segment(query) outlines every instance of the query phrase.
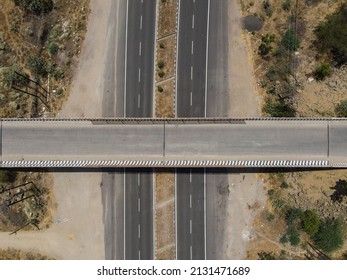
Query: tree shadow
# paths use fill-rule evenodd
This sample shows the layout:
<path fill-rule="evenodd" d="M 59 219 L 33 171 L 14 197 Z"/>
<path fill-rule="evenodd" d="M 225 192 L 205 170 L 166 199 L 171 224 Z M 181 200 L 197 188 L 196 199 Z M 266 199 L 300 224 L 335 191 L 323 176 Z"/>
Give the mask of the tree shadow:
<path fill-rule="evenodd" d="M 347 196 L 347 181 L 345 180 L 341 180 L 341 179 L 336 182 L 335 186 L 330 188 L 335 190 L 333 194 L 330 196 L 332 200 L 332 201 L 337 202 L 342 202 L 344 196 Z"/>

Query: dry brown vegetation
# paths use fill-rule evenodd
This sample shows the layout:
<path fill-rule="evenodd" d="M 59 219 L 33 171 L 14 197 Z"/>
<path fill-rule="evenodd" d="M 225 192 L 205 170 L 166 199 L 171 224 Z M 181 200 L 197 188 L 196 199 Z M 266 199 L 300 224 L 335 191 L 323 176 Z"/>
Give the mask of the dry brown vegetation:
<path fill-rule="evenodd" d="M 10 178 L 9 180 L 7 176 L 2 176 L 0 191 L 0 231 L 11 232 L 23 228 L 20 230 L 31 230 L 44 229 L 49 227 L 53 220 L 53 212 L 56 207 L 54 196 L 52 190 L 53 180 L 51 175 L 42 173 L 34 172 L 27 173 L 21 172 L 6 172 Z M 5 174 L 2 169 L 2 174 Z"/>
<path fill-rule="evenodd" d="M 156 117 L 174 117 L 174 91 L 175 61 L 176 39 L 176 34 L 177 0 L 160 0 L 159 3 L 158 26 L 158 34 L 156 50 L 157 50 L 156 65 L 156 98 L 155 96 L 156 104 Z"/>
<path fill-rule="evenodd" d="M 40 254 L 40 253 L 24 251 L 10 248 L 4 250 L 2 249 L 0 249 L 0 260 L 49 260 L 51 259 L 46 256 Z"/>
<path fill-rule="evenodd" d="M 19 6 L 15 6 L 13 0 L 2 0 L 2 8 L 0 12 L 0 71 L 2 75 L 9 69 L 14 69 L 26 74 L 32 79 L 38 82 L 51 93 L 47 95 L 43 90 L 31 83 L 32 89 L 25 87 L 21 88 L 34 94 L 39 91 L 45 95 L 43 99 L 48 99 L 49 109 L 43 103 L 32 97 L 14 90 L 3 84 L 0 95 L 0 117 L 29 117 L 42 116 L 45 112 L 50 111 L 49 115 L 55 115 L 68 95 L 72 77 L 85 35 L 87 19 L 89 12 L 89 0 L 75 1 L 68 0 L 54 1 L 54 9 L 50 12 L 39 16 L 24 10 Z M 35 73 L 30 65 L 29 58 L 42 59 L 43 65 L 39 68 L 40 74 Z"/>
<path fill-rule="evenodd" d="M 175 259 L 175 248 L 174 221 L 175 205 L 174 200 L 175 196 L 174 177 L 174 172 L 167 170 L 169 171 L 162 171 L 156 174 L 156 207 L 155 211 L 156 215 L 156 258 L 159 259 Z"/>
<path fill-rule="evenodd" d="M 291 74 L 285 77 L 279 72 L 286 67 L 285 60 L 279 60 L 277 56 L 283 35 L 291 24 L 295 10 L 295 0 L 289 1 L 279 1 L 269 0 L 271 7 L 270 15 L 265 14 L 264 1 L 240 0 L 244 16 L 252 14 L 257 16 L 263 20 L 263 28 L 258 32 L 244 32 L 249 52 L 252 56 L 255 76 L 258 84 L 258 91 L 263 98 L 276 98 L 280 94 L 292 104 L 297 116 L 306 117 L 335 116 L 335 107 L 342 100 L 347 98 L 347 67 L 333 68 L 332 74 L 323 81 L 317 81 L 314 77 L 314 72 L 318 64 L 323 62 L 333 65 L 330 55 L 326 53 L 320 53 L 316 47 L 316 37 L 314 33 L 316 26 L 330 14 L 335 12 L 345 0 L 299 1 L 297 13 L 297 33 L 300 39 L 299 48 L 293 52 L 288 61 L 294 68 L 295 80 Z M 341 218 L 346 222 L 347 196 L 343 197 L 341 201 L 332 200 L 337 184 L 346 180 L 346 171 L 342 170 L 336 171 L 325 171 L 299 172 L 272 174 L 264 177 L 267 189 L 270 193 L 265 209 L 254 221 L 254 228 L 257 238 L 251 241 L 248 248 L 248 259 L 258 259 L 258 253 L 262 251 L 274 253 L 277 258 L 284 259 L 304 259 L 306 251 L 306 241 L 313 242 L 307 234 L 299 230 L 300 236 L 300 245 L 294 246 L 279 241 L 287 229 L 285 218 L 286 209 L 294 208 L 315 211 L 321 219 L 332 218 Z M 262 58 L 258 53 L 262 38 L 266 34 L 275 36 L 269 54 Z M 347 250 L 346 241 L 342 248 L 331 254 L 331 258 L 340 258 L 342 253 Z M 286 82 L 294 86 L 294 90 L 289 95 L 285 95 L 283 90 Z M 284 2 L 291 3 L 289 9 L 283 9 Z M 282 182 L 286 182 L 289 188 L 280 188 Z"/>

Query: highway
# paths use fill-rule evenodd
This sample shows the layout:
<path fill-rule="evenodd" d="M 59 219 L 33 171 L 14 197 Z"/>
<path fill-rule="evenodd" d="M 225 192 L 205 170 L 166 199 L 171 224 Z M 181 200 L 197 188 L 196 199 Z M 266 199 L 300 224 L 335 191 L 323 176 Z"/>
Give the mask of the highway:
<path fill-rule="evenodd" d="M 151 117 L 153 108 L 152 104 L 153 96 L 154 52 L 156 0 L 126 0 L 124 1 L 112 1 L 108 27 L 109 38 L 107 43 L 109 47 L 105 50 L 106 54 L 103 101 L 103 117 Z M 101 186 L 103 197 L 105 229 L 105 251 L 106 259 L 153 259 L 153 250 L 152 189 L 153 182 L 152 177 L 147 170 L 136 169 L 137 171 L 121 168 L 117 169 L 111 169 L 103 173 Z M 136 201 L 136 205 L 132 203 Z"/>
<path fill-rule="evenodd" d="M 128 0 L 128 12 L 126 50 L 126 84 L 124 100 L 124 117 L 152 117 L 153 107 L 154 58 L 155 46 L 155 30 L 156 8 L 156 0 Z M 124 195 L 125 207 L 125 248 L 125 259 L 133 260 L 136 259 L 154 259 L 153 244 L 153 173 L 148 170 L 133 170 L 125 169 L 124 174 L 125 196 Z"/>
<path fill-rule="evenodd" d="M 179 1 L 179 17 L 177 70 L 176 113 L 176 117 L 206 117 L 207 103 L 206 104 L 207 92 L 206 78 L 207 76 L 208 52 L 209 18 L 210 0 L 193 0 L 191 1 Z M 204 169 L 192 170 L 190 169 L 177 171 L 176 180 L 176 207 L 177 215 L 176 242 L 176 259 L 205 259 L 205 219 L 204 198 L 206 185 L 205 182 Z"/>

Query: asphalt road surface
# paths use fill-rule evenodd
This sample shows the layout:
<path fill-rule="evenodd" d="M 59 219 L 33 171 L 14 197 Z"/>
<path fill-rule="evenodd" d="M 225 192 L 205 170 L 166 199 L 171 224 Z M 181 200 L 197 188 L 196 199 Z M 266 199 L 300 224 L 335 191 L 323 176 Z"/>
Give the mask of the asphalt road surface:
<path fill-rule="evenodd" d="M 206 84 L 208 43 L 209 15 L 209 10 L 210 0 L 181 1 L 179 8 L 178 53 L 177 60 L 176 117 L 206 117 Z M 205 215 L 204 203 L 205 183 L 204 169 L 194 170 L 194 175 L 192 175 L 192 170 L 182 170 L 177 172 L 176 181 L 176 211 L 177 218 L 176 241 L 176 255 L 177 259 L 205 259 L 205 223 L 204 219 Z M 188 203 L 187 197 L 191 197 L 192 200 L 198 202 L 193 204 Z"/>
<path fill-rule="evenodd" d="M 153 92 L 154 70 L 155 32 L 156 6 L 156 0 L 128 0 L 128 10 L 126 70 L 125 110 L 124 117 L 151 117 L 153 114 Z M 126 168 L 124 181 L 125 190 L 125 259 L 133 260 L 138 259 L 154 259 L 153 241 L 153 173 L 146 170 L 138 170 L 135 172 Z"/>
<path fill-rule="evenodd" d="M 154 56 L 155 15 L 156 5 L 155 0 L 125 0 L 123 1 L 112 1 L 108 27 L 110 35 L 108 41 L 106 52 L 106 63 L 104 73 L 103 117 L 148 117 L 152 116 Z M 145 196 L 152 193 L 152 176 L 148 176 L 148 171 L 138 170 L 138 174 L 125 169 L 112 169 L 102 175 L 102 189 L 104 209 L 105 235 L 105 251 L 106 259 L 153 259 L 153 253 L 153 229 L 152 212 L 148 211 L 137 212 L 138 208 L 127 201 L 142 200 L 142 210 L 152 206 L 152 196 Z M 147 216 L 140 218 L 147 222 L 141 226 L 139 218 L 142 214 Z M 135 183 L 139 175 L 141 179 L 140 187 Z M 137 221 L 137 226 L 133 226 L 129 221 Z"/>

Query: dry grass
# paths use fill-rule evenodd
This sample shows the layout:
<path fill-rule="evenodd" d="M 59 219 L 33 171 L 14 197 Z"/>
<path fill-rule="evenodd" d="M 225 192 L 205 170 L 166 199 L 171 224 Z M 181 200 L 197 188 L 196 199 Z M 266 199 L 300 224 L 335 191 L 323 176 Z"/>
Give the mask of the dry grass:
<path fill-rule="evenodd" d="M 157 47 L 157 62 L 156 69 L 157 67 L 156 74 L 157 74 L 156 81 L 160 82 L 161 81 L 165 80 L 174 76 L 175 72 L 175 54 L 176 36 L 174 35 L 164 39 L 158 40 Z M 160 61 L 164 62 L 164 67 L 160 70 L 158 65 Z M 160 77 L 158 73 L 161 70 L 166 74 L 162 77 Z M 164 48 L 159 47 L 164 45 Z"/>
<path fill-rule="evenodd" d="M 36 80 L 29 69 L 27 60 L 30 55 L 37 55 L 45 59 L 48 66 L 50 75 L 49 82 L 51 109 L 50 115 L 54 116 L 68 96 L 73 74 L 77 64 L 82 45 L 84 40 L 89 12 L 89 0 L 74 1 L 68 0 L 54 1 L 55 5 L 53 11 L 48 14 L 37 16 L 25 12 L 20 8 L 15 6 L 12 0 L 1 0 L 2 8 L 0 12 L 0 42 L 2 46 L 0 53 L 0 70 L 4 69 L 8 67 L 16 66 Z M 36 106 L 33 105 L 33 98 L 10 89 L 2 88 L 0 95 L 0 116 L 5 117 L 25 117 L 42 116 L 47 109 L 44 105 L 40 103 Z M 39 82 L 44 88 L 48 88 L 48 77 L 40 77 Z M 56 54 L 51 54 L 48 47 L 54 44 L 59 47 Z M 58 71 L 63 71 L 63 77 L 57 75 Z M 55 92 L 64 92 L 58 96 Z"/>
<path fill-rule="evenodd" d="M 176 82 L 172 79 L 159 84 L 158 83 L 156 90 L 156 103 L 155 101 L 156 107 L 156 117 L 165 118 L 173 118 L 174 116 L 174 82 Z M 159 92 L 158 88 L 159 86 L 163 88 L 163 92 Z"/>
<path fill-rule="evenodd" d="M 175 255 L 174 214 L 175 213 L 174 196 L 175 191 L 174 184 L 174 173 L 171 171 L 167 171 L 165 172 L 161 172 L 156 174 L 156 231 L 156 242 L 157 246 L 156 259 L 174 259 Z"/>
<path fill-rule="evenodd" d="M 31 252 L 25 251 L 9 248 L 4 250 L 2 249 L 0 249 L 0 260 L 47 260 L 51 259 L 49 258 L 48 257 L 35 252 L 29 251 Z"/>
<path fill-rule="evenodd" d="M 177 0 L 159 0 L 159 10 L 158 29 L 158 33 L 159 39 L 165 36 L 175 33 L 176 17 L 177 4 Z"/>
<path fill-rule="evenodd" d="M 10 183 L 1 183 L 8 188 L 20 185 L 27 182 L 33 182 L 40 192 L 39 194 L 31 184 L 5 192 L 0 195 L 0 231 L 9 232 L 13 231 L 23 226 L 32 219 L 36 219 L 39 221 L 38 228 L 43 229 L 47 228 L 53 223 L 53 213 L 56 208 L 56 204 L 52 188 L 53 184 L 53 178 L 51 174 L 34 172 L 26 173 L 22 172 L 18 172 L 15 181 Z M 35 193 L 37 196 L 12 205 L 7 207 L 5 201 L 15 194 L 19 193 L 19 191 L 26 191 L 25 196 L 28 196 Z M 29 225 L 20 230 L 38 230 L 34 225 L 29 224 Z"/>

